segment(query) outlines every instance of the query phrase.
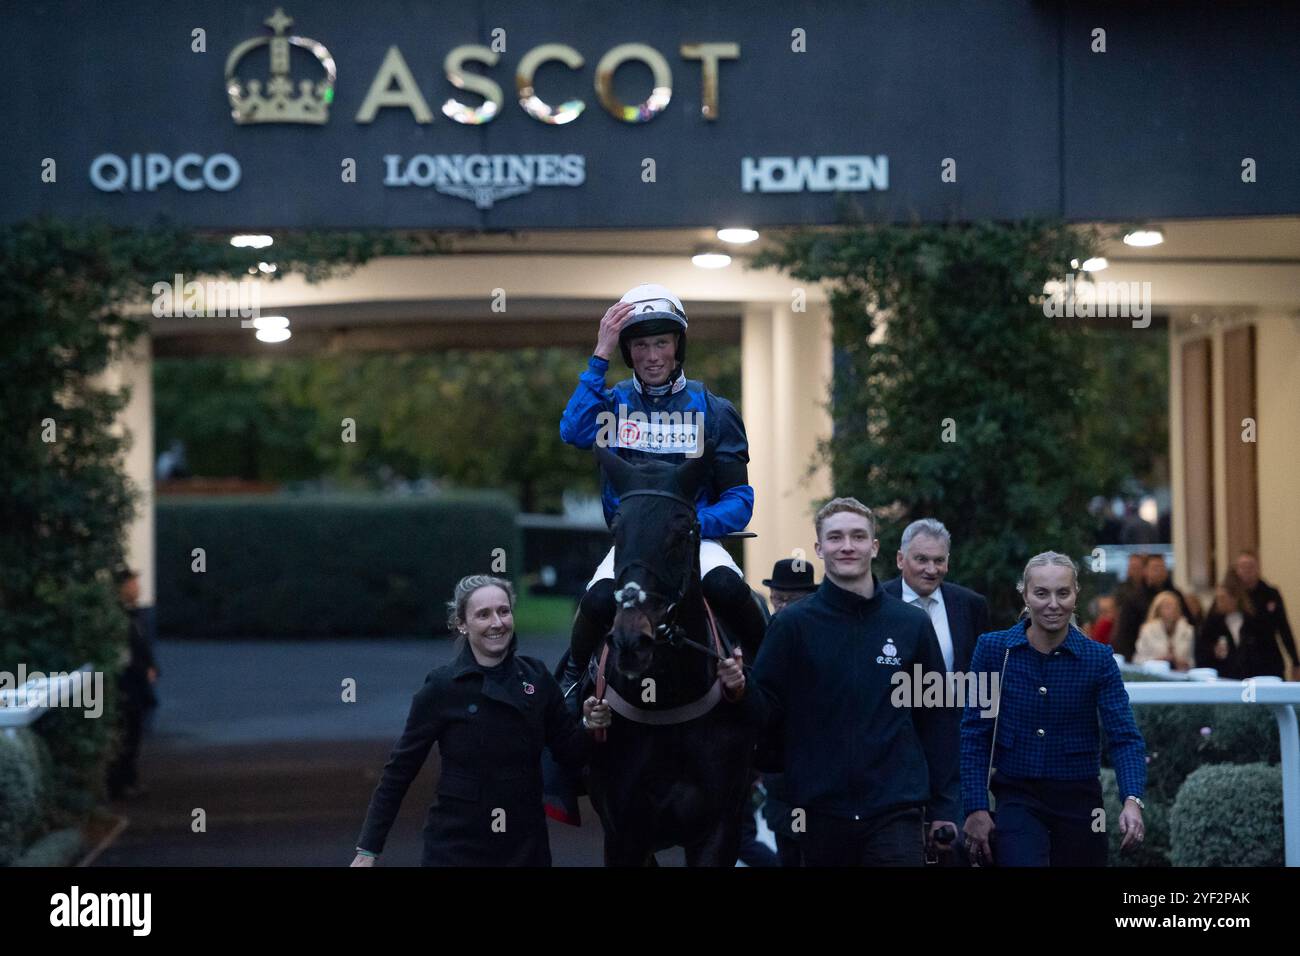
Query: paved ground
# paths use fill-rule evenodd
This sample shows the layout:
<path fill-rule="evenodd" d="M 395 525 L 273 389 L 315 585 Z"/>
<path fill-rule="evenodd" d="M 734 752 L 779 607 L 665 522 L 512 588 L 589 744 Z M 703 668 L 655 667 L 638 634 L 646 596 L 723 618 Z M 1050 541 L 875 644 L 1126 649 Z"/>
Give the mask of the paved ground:
<path fill-rule="evenodd" d="M 99 866 L 324 866 L 348 864 L 373 789 L 405 719 L 410 700 L 429 670 L 451 658 L 450 640 L 357 640 L 304 642 L 160 642 L 158 653 L 163 674 L 158 686 L 161 704 L 142 751 L 141 772 L 148 794 L 115 807 L 131 819 L 126 832 L 96 861 Z M 384 865 L 417 866 L 420 858 L 420 830 L 434 791 L 438 761 L 436 749 L 412 785 L 386 846 Z M 562 866 L 600 865 L 602 829 L 584 799 L 584 826 L 576 828 L 549 821 L 554 864 Z M 521 640 L 522 652 L 551 661 L 559 659 L 563 638 Z M 341 702 L 343 679 L 356 679 L 356 703 Z M 206 833 L 193 833 L 191 823 L 196 807 L 206 812 Z M 660 854 L 661 865 L 681 865 L 681 851 Z"/>

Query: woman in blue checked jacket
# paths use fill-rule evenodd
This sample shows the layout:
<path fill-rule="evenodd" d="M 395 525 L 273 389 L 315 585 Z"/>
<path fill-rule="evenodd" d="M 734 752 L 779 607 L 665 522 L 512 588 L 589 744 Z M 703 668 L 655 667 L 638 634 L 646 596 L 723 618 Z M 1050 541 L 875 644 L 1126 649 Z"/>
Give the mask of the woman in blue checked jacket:
<path fill-rule="evenodd" d="M 1070 623 L 1079 591 L 1076 565 L 1067 555 L 1048 551 L 1030 559 L 1018 585 L 1028 613 L 1012 628 L 980 636 L 970 667 L 984 680 L 996 675 L 998 706 L 991 711 L 967 705 L 961 727 L 961 770 L 966 842 L 973 864 L 1008 866 L 1105 866 L 1108 846 L 1100 783 L 1100 721 L 1124 801 L 1118 825 L 1124 850 L 1144 839 L 1145 744 L 1136 726 L 1122 678 L 1109 647 L 1091 641 Z M 989 790 L 995 799 L 996 823 L 989 809 Z"/>

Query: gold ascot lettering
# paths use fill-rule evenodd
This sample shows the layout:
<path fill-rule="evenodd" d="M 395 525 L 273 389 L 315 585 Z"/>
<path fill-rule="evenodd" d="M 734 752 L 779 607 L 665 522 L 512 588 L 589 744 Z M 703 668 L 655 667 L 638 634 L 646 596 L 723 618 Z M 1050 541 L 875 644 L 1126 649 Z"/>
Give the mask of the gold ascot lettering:
<path fill-rule="evenodd" d="M 629 43 L 614 47 L 603 56 L 596 68 L 595 87 L 602 105 L 611 116 L 629 123 L 647 123 L 664 110 L 670 101 L 672 92 L 672 75 L 667 61 L 653 48 L 643 44 Z M 618 67 L 629 60 L 637 60 L 649 66 L 652 72 L 654 86 L 648 99 L 634 106 L 628 106 L 618 99 L 613 88 L 613 78 Z"/>
<path fill-rule="evenodd" d="M 672 70 L 665 57 L 650 45 L 628 42 L 611 48 L 597 62 L 593 86 L 603 109 L 620 122 L 643 125 L 664 112 L 672 97 Z M 497 118 L 503 110 L 505 97 L 501 84 L 467 66 L 478 63 L 490 69 L 499 65 L 500 54 L 478 43 L 453 47 L 443 62 L 443 72 L 452 87 L 482 96 L 484 102 L 475 108 L 451 95 L 441 105 L 441 113 L 453 121 L 465 125 L 483 125 Z M 578 119 L 586 109 L 586 101 L 576 97 L 554 105 L 541 98 L 535 84 L 536 71 L 544 64 L 555 60 L 576 71 L 585 65 L 583 54 L 567 44 L 547 43 L 533 47 L 520 58 L 515 71 L 515 85 L 521 109 L 532 118 L 547 125 L 565 125 Z M 390 46 L 369 87 L 354 120 L 361 124 L 372 123 L 382 108 L 407 109 L 417 124 L 432 124 L 435 116 L 398 46 Z M 720 62 L 739 59 L 740 45 L 731 41 L 681 44 L 679 52 L 683 60 L 701 63 L 701 118 L 713 122 L 720 116 Z M 614 78 L 618 68 L 630 61 L 643 63 L 651 70 L 653 86 L 646 100 L 632 104 L 623 103 L 614 91 Z"/>
<path fill-rule="evenodd" d="M 489 122 L 500 112 L 504 102 L 504 94 L 499 84 L 489 78 L 463 71 L 464 63 L 472 61 L 481 62 L 490 67 L 496 66 L 500 55 L 487 47 L 479 45 L 465 45 L 453 48 L 444 62 L 444 71 L 450 83 L 458 89 L 463 89 L 484 97 L 484 103 L 476 108 L 450 97 L 442 106 L 442 113 L 454 121 L 467 125 L 479 125 Z"/>
<path fill-rule="evenodd" d="M 420 92 L 413 76 L 399 48 L 395 45 L 390 47 L 372 82 L 356 118 L 357 123 L 371 123 L 381 107 L 407 107 L 417 123 L 426 124 L 433 122 L 433 114 Z M 395 79 L 398 84 L 398 90 L 389 89 Z"/>
<path fill-rule="evenodd" d="M 734 60 L 739 58 L 739 43 L 699 43 L 701 44 L 683 44 L 680 51 L 683 59 L 702 61 L 702 76 L 701 113 L 704 119 L 710 121 L 717 120 L 719 113 L 719 61 L 723 59 Z"/>
<path fill-rule="evenodd" d="M 533 85 L 536 69 L 544 62 L 558 60 L 572 69 L 579 69 L 585 63 L 580 53 L 567 45 L 559 44 L 545 44 L 528 51 L 519 63 L 516 75 L 516 84 L 521 107 L 533 118 L 550 125 L 563 125 L 575 120 L 585 109 L 585 103 L 580 100 L 569 100 L 554 109 L 537 96 Z"/>

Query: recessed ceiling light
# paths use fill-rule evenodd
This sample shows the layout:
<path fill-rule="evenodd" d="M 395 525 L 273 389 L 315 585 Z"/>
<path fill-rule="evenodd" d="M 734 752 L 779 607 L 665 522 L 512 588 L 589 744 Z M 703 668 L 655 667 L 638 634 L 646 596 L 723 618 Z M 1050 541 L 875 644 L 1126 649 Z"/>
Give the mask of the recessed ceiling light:
<path fill-rule="evenodd" d="M 262 234 L 241 234 L 232 237 L 230 241 L 232 246 L 244 248 L 264 248 L 273 244 L 273 239 L 271 236 Z"/>
<path fill-rule="evenodd" d="M 258 340 L 269 343 L 277 343 L 282 342 L 290 338 L 292 332 L 287 328 L 270 328 L 257 330 L 255 335 Z"/>
<path fill-rule="evenodd" d="M 693 264 L 701 268 L 717 269 L 727 267 L 731 262 L 731 256 L 719 253 L 702 253 L 693 256 L 692 259 Z"/>
<path fill-rule="evenodd" d="M 258 268 L 263 273 L 268 274 L 273 273 L 278 269 L 275 263 L 259 262 Z"/>
<path fill-rule="evenodd" d="M 1086 272 L 1094 272 L 1101 271 L 1109 267 L 1108 260 L 1104 257 L 1093 257 L 1084 261 L 1081 268 Z"/>
<path fill-rule="evenodd" d="M 741 244 L 753 242 L 759 238 L 759 233 L 753 229 L 743 228 L 721 228 L 716 231 L 716 236 L 719 240 L 730 243 Z"/>
<path fill-rule="evenodd" d="M 1138 247 L 1156 246 L 1164 242 L 1163 232 L 1159 230 L 1138 230 L 1124 235 L 1123 242 L 1128 245 Z"/>
<path fill-rule="evenodd" d="M 253 320 L 253 328 L 260 330 L 286 329 L 289 325 L 289 320 L 286 316 L 274 315 L 272 316 L 259 316 Z"/>

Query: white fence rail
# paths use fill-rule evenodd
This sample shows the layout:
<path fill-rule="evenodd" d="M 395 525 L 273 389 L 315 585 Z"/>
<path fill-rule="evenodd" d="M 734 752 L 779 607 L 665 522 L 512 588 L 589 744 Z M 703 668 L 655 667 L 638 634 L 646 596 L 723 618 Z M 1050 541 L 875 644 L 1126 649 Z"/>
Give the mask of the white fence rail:
<path fill-rule="evenodd" d="M 75 671 L 30 679 L 18 688 L 0 691 L 0 731 L 10 737 L 14 736 L 17 728 L 28 726 L 33 723 L 49 709 L 52 701 L 82 700 L 84 686 L 81 682 L 89 682 L 93 677 L 92 664 L 86 663 Z"/>
<path fill-rule="evenodd" d="M 1179 679 L 1125 682 L 1131 704 L 1233 704 L 1270 709 L 1277 721 L 1279 733 L 1283 803 L 1285 861 L 1287 867 L 1300 867 L 1300 735 L 1295 708 L 1300 702 L 1300 682 L 1284 682 L 1276 678 L 1254 678 L 1247 680 L 1196 681 Z"/>

